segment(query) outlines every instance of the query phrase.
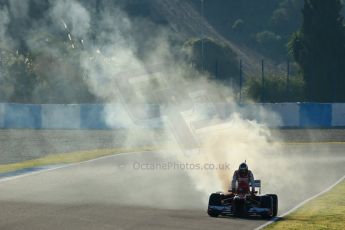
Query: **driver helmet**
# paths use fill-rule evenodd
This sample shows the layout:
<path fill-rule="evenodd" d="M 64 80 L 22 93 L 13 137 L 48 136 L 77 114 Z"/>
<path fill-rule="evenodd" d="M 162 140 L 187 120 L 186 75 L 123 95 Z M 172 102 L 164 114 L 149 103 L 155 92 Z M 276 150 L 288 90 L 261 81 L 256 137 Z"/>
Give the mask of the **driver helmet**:
<path fill-rule="evenodd" d="M 248 172 L 248 167 L 246 163 L 241 163 L 239 167 L 239 173 L 242 174 L 247 174 Z"/>

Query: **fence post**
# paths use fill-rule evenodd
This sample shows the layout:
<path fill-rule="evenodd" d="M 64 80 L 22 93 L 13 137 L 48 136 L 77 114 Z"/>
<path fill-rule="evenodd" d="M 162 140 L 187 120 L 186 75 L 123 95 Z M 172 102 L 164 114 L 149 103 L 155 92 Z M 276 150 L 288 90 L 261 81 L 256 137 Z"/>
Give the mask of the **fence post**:
<path fill-rule="evenodd" d="M 240 58 L 239 69 L 239 103 L 241 103 L 242 99 L 242 61 Z"/>
<path fill-rule="evenodd" d="M 218 72 L 218 67 L 219 69 L 218 64 L 218 59 L 216 59 L 215 66 L 215 78 L 218 79 L 219 79 Z"/>
<path fill-rule="evenodd" d="M 202 72 L 204 72 L 204 30 L 203 23 L 201 23 L 201 47 L 202 63 Z M 201 0 L 201 11 L 202 19 L 204 19 L 204 0 Z"/>
<path fill-rule="evenodd" d="M 265 100 L 265 94 L 264 90 L 265 92 L 265 88 L 264 73 L 264 60 L 262 59 L 261 67 L 262 75 L 262 87 L 261 98 L 261 102 L 264 102 Z"/>
<path fill-rule="evenodd" d="M 290 94 L 290 63 L 288 59 L 287 62 L 287 83 L 286 94 L 286 98 L 287 102 L 289 101 L 290 97 L 289 92 Z"/>

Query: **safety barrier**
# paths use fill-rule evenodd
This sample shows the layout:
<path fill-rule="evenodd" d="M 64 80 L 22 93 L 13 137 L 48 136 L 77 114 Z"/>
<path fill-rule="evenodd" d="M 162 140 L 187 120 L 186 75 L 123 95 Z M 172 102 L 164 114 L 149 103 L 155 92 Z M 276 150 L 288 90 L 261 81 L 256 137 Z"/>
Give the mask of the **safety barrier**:
<path fill-rule="evenodd" d="M 139 105 L 135 106 L 130 109 L 119 104 L 76 104 L 62 105 L 54 104 L 40 105 L 22 104 L 0 103 L 0 128 L 5 129 L 110 129 L 129 128 L 135 126 L 151 127 L 158 128 L 162 126 L 162 121 L 161 117 L 166 115 L 160 111 L 159 106 L 150 104 L 146 105 Z M 241 114 L 244 118 L 261 122 L 273 127 L 326 128 L 345 127 L 345 103 L 327 103 L 323 104 L 315 103 L 267 103 L 263 104 L 250 104 L 237 106 L 225 104 L 217 104 L 210 106 L 204 106 L 200 111 L 207 115 L 202 119 L 210 119 L 213 115 L 209 111 L 211 106 L 214 109 L 213 113 L 217 113 L 219 117 L 226 117 L 235 111 Z M 196 110 L 197 104 L 190 111 Z"/>

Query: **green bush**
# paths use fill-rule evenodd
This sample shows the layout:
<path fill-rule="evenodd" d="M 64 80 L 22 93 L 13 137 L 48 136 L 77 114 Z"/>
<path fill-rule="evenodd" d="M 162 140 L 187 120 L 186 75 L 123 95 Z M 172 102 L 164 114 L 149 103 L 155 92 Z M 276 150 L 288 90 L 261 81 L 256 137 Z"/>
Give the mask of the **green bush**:
<path fill-rule="evenodd" d="M 251 77 L 246 80 L 244 90 L 246 96 L 251 99 L 257 102 L 293 102 L 302 101 L 305 99 L 304 90 L 304 82 L 302 77 L 298 75 L 299 76 L 293 76 L 289 78 L 288 82 L 286 77 L 270 75 L 269 76 L 265 76 L 264 81 L 264 85 L 261 77 Z"/>

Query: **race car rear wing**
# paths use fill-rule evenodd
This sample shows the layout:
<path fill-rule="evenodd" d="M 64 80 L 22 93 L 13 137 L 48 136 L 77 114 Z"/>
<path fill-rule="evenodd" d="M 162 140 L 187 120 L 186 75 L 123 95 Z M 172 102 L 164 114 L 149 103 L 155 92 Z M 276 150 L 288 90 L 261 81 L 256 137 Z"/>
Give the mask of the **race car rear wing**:
<path fill-rule="evenodd" d="M 254 180 L 254 184 L 255 188 L 259 188 L 259 194 L 261 194 L 261 180 Z"/>

